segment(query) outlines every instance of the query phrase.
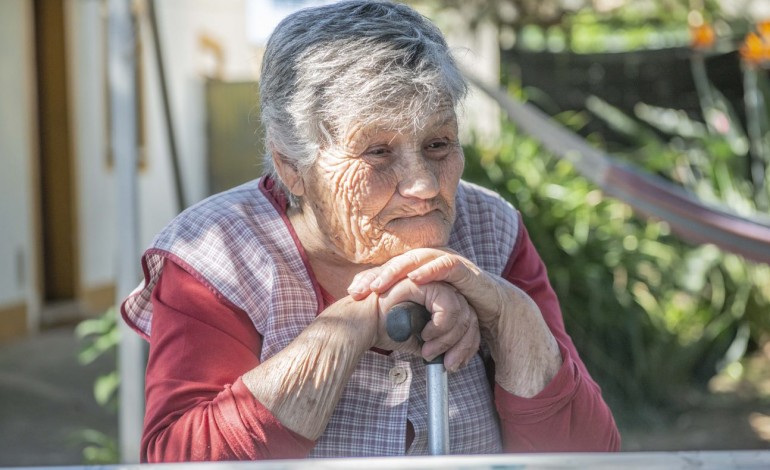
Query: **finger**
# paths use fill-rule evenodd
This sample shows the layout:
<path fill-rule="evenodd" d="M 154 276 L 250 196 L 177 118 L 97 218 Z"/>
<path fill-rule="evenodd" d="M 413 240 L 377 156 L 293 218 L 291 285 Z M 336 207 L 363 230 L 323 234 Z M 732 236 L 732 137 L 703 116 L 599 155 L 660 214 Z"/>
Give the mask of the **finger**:
<path fill-rule="evenodd" d="M 480 344 L 480 332 L 477 322 L 468 329 L 463 337 L 452 347 L 445 353 L 444 360 L 445 368 L 450 372 L 455 372 L 464 367 L 469 363 L 478 352 Z"/>
<path fill-rule="evenodd" d="M 375 267 L 357 274 L 347 289 L 348 294 L 355 300 L 361 300 L 367 297 L 371 292 L 369 286 L 377 276 L 382 267 Z"/>
<path fill-rule="evenodd" d="M 449 283 L 461 290 L 468 287 L 477 273 L 477 271 L 470 268 L 460 257 L 448 254 L 444 254 L 416 268 L 412 271 L 408 273 L 408 278 L 418 284 L 441 281 Z"/>
<path fill-rule="evenodd" d="M 423 346 L 421 353 L 426 360 L 431 360 L 441 354 L 445 354 L 444 363 L 448 370 L 455 371 L 459 369 L 463 364 L 469 360 L 478 348 L 480 337 L 478 322 L 464 321 L 444 335 L 427 342 Z"/>
<path fill-rule="evenodd" d="M 423 349 L 423 356 L 429 360 L 447 351 L 460 341 L 476 319 L 474 313 L 465 300 L 455 292 L 448 295 L 444 288 L 441 296 L 434 301 L 428 303 L 433 311 L 432 317 L 421 333 L 421 337 L 425 342 Z"/>
<path fill-rule="evenodd" d="M 463 308 L 458 305 L 448 310 L 442 309 L 436 310 L 431 314 L 431 319 L 425 326 L 420 334 L 421 338 L 426 342 L 445 337 L 453 331 L 458 329 L 463 330 L 459 333 L 455 333 L 455 340 L 459 339 L 460 335 L 469 327 L 471 321 L 470 316 L 467 312 L 467 307 Z"/>
<path fill-rule="evenodd" d="M 500 284 L 501 280 L 482 271 L 476 266 L 463 258 L 453 255 L 445 255 L 429 262 L 409 273 L 408 278 L 416 284 L 423 285 L 433 282 L 444 282 L 456 288 L 478 312 L 500 312 L 505 302 L 501 295 Z"/>
<path fill-rule="evenodd" d="M 369 287 L 372 292 L 382 293 L 388 289 L 399 280 L 406 278 L 408 273 L 413 270 L 435 258 L 441 256 L 444 252 L 434 249 L 414 249 L 393 258 L 382 265 L 378 271 L 375 279 L 370 283 Z"/>

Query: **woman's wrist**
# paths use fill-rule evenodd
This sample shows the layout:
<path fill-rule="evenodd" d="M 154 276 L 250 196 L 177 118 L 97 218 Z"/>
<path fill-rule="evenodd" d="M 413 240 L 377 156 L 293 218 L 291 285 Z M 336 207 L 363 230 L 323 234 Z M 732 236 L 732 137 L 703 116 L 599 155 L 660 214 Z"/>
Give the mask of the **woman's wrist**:
<path fill-rule="evenodd" d="M 503 295 L 498 290 L 497 295 L 505 299 L 500 302 L 502 306 L 496 318 L 480 323 L 483 337 L 489 346 L 495 365 L 495 382 L 511 394 L 527 398 L 533 397 L 545 388 L 561 367 L 562 359 L 558 344 L 548 328 L 536 304 L 523 292 L 512 286 L 507 289 L 500 287 L 506 291 Z"/>
<path fill-rule="evenodd" d="M 306 438 L 316 440 L 326 427 L 344 387 L 364 352 L 374 344 L 377 330 L 377 311 L 372 309 L 373 300 L 357 302 L 347 297 L 335 303 L 317 317 L 311 325 L 283 350 L 254 369 L 243 375 L 243 381 L 255 397 L 286 427 Z"/>

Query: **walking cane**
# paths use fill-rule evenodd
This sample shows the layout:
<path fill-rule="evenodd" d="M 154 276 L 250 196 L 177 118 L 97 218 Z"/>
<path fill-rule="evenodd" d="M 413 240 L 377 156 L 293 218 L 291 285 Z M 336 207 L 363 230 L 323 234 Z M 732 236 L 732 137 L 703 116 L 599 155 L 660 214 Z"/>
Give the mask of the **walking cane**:
<path fill-rule="evenodd" d="M 444 355 L 442 354 L 430 361 L 426 361 L 428 420 L 428 448 L 431 455 L 444 455 L 449 453 L 448 398 L 447 373 L 443 363 Z M 403 302 L 394 306 L 388 311 L 386 319 L 386 330 L 390 338 L 397 342 L 404 342 L 414 335 L 422 346 L 423 342 L 420 334 L 425 326 L 431 319 L 431 314 L 424 306 L 413 302 Z"/>

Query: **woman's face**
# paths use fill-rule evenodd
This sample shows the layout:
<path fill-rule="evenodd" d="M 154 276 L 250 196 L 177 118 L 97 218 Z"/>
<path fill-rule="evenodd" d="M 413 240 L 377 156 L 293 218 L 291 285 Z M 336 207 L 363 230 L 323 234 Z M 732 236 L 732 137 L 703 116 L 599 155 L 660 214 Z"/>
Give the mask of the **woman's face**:
<path fill-rule="evenodd" d="M 304 177 L 303 214 L 314 218 L 316 236 L 322 239 L 328 253 L 357 264 L 379 264 L 412 248 L 446 246 L 455 217 L 455 193 L 464 167 L 464 157 L 459 142 L 456 116 L 451 106 L 445 106 L 432 115 L 421 129 L 398 132 L 375 126 L 351 128 L 337 148 L 321 151 L 315 164 Z"/>

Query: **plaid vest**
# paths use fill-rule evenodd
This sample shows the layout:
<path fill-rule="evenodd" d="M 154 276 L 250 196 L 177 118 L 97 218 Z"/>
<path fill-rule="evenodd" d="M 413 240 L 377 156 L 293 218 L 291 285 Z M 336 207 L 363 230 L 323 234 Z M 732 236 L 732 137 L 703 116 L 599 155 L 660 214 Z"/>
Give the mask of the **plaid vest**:
<path fill-rule="evenodd" d="M 259 179 L 208 198 L 180 214 L 156 238 L 143 257 L 145 281 L 123 302 L 123 317 L 147 338 L 151 333 L 152 306 L 150 298 L 166 256 L 181 260 L 197 272 L 199 278 L 218 294 L 247 313 L 263 339 L 261 359 L 266 360 L 284 348 L 312 322 L 322 307 L 319 287 L 312 279 L 287 226 L 288 221 L 264 188 L 264 181 Z M 367 350 L 353 373 L 324 433 L 313 450 L 311 457 L 404 455 L 407 419 L 416 433 L 407 455 L 427 454 L 427 413 L 425 367 L 420 358 L 397 352 L 386 355 Z M 512 252 L 518 232 L 518 216 L 511 206 L 494 193 L 461 180 L 457 195 L 457 218 L 450 237 L 450 246 L 488 272 L 501 274 Z M 452 454 L 493 453 L 501 451 L 498 422 L 491 390 L 481 355 L 476 355 L 469 365 L 448 377 L 450 448 Z"/>

